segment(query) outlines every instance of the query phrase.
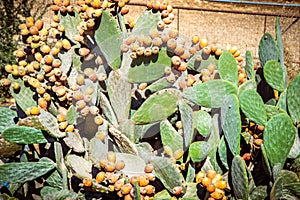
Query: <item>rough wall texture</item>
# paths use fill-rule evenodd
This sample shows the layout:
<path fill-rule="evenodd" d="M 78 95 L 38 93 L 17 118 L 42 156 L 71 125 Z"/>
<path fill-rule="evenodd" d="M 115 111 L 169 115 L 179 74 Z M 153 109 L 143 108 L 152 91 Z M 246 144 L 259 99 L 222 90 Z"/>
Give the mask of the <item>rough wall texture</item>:
<path fill-rule="evenodd" d="M 229 46 L 237 46 L 244 56 L 246 50 L 250 50 L 258 62 L 257 56 L 258 47 L 261 36 L 266 32 L 268 32 L 275 36 L 275 25 L 276 15 L 280 17 L 282 30 L 286 31 L 283 36 L 285 51 L 285 58 L 288 71 L 290 76 L 295 76 L 300 70 L 300 21 L 296 20 L 300 18 L 300 7 L 292 7 L 253 5 L 222 3 L 215 3 L 206 1 L 194 0 L 169 0 L 171 4 L 175 7 L 174 12 L 176 18 L 171 27 L 178 29 L 180 33 L 188 37 L 197 34 L 202 37 L 206 37 L 210 43 L 218 44 L 220 47 L 225 48 Z M 135 5 L 131 5 L 129 15 L 137 18 L 145 10 L 145 6 Z M 300 0 L 292 0 L 286 1 L 278 0 L 269 2 L 300 4 Z M 145 0 L 130 0 L 131 4 L 145 4 Z M 52 0 L 45 0 L 50 2 Z"/>

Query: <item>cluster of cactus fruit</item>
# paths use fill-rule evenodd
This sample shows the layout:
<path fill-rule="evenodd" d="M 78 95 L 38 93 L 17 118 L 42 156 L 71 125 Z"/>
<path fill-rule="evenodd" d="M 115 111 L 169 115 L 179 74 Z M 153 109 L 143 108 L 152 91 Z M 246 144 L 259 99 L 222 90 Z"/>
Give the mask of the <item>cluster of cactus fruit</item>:
<path fill-rule="evenodd" d="M 107 160 L 100 160 L 99 173 L 98 171 L 96 175 L 94 181 L 90 178 L 84 178 L 82 185 L 86 188 L 95 188 L 96 190 L 100 190 L 108 192 L 113 192 L 117 193 L 117 196 L 122 197 L 127 200 L 134 199 L 137 197 L 136 191 L 137 187 L 139 188 L 138 192 L 142 198 L 147 199 L 154 196 L 155 192 L 155 187 L 151 184 L 155 179 L 155 175 L 152 173 L 154 169 L 153 165 L 149 163 L 144 167 L 144 173 L 139 175 L 135 175 L 130 177 L 120 171 L 125 168 L 125 164 L 123 160 L 116 160 L 116 154 L 110 150 L 107 154 Z"/>
<path fill-rule="evenodd" d="M 15 52 L 18 64 L 4 66 L 9 75 L 7 79 L 2 79 L 1 84 L 9 87 L 17 104 L 17 112 L 4 108 L 0 109 L 0 125 L 1 141 L 0 156 L 6 158 L 7 163 L 0 165 L 0 181 L 11 184 L 6 186 L 10 193 L 1 194 L 5 197 L 21 192 L 15 188 L 43 177 L 44 183 L 39 193 L 43 199 L 67 198 L 76 199 L 94 198 L 123 199 L 257 199 L 300 198 L 299 184 L 300 154 L 298 129 L 300 121 L 299 75 L 288 84 L 284 63 L 279 18 L 276 23 L 276 40 L 268 33 L 262 37 L 259 48 L 260 68 L 255 67 L 251 53 L 247 51 L 244 57 L 236 47 L 223 49 L 196 35 L 185 37 L 171 27 L 174 16 L 172 6 L 166 1 L 147 1 L 147 9 L 136 22 L 133 17 L 124 17 L 129 11 L 126 0 L 78 0 L 74 6 L 67 0 L 54 0 L 52 8 L 54 13 L 50 27 L 44 27 L 43 21 L 27 17 L 25 23 L 20 25 L 21 45 Z M 19 153 L 21 162 L 9 162 L 7 150 Z M 267 97 L 263 96 L 267 88 L 272 93 Z"/>

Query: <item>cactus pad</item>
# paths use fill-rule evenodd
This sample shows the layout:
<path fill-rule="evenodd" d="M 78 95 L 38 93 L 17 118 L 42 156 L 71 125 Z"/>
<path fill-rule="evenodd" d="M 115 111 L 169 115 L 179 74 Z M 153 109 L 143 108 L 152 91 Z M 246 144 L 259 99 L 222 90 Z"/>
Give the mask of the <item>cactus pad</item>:
<path fill-rule="evenodd" d="M 239 109 L 239 104 L 238 99 L 236 95 L 231 94 L 226 97 L 222 105 L 221 110 L 221 114 L 222 128 L 224 132 L 225 138 L 229 146 L 229 148 L 233 155 L 235 155 L 239 154 L 240 148 L 240 143 L 241 123 L 241 119 Z"/>
<path fill-rule="evenodd" d="M 273 37 L 270 33 L 265 33 L 262 37 L 260 41 L 258 52 L 261 65 L 264 66 L 267 61 L 270 60 L 274 60 L 278 61 L 279 57 L 279 53 L 278 50 L 277 45 Z"/>
<path fill-rule="evenodd" d="M 65 34 L 71 41 L 75 43 L 76 41 L 72 38 L 77 34 L 79 34 L 77 27 L 80 23 L 81 22 L 81 18 L 79 16 L 78 12 L 74 12 L 74 14 L 72 15 L 68 14 L 64 15 L 65 16 L 60 15 L 60 23 L 65 29 Z"/>
<path fill-rule="evenodd" d="M 32 144 L 47 143 L 47 141 L 42 133 L 42 131 L 34 128 L 22 126 L 16 126 L 5 129 L 4 132 L 3 130 L 2 136 L 4 139 L 10 142 L 12 142 L 20 144 Z"/>
<path fill-rule="evenodd" d="M 212 119 L 209 113 L 202 110 L 200 110 L 193 116 L 195 117 L 194 121 L 196 128 L 200 135 L 204 136 L 202 137 L 207 137 L 210 133 L 212 125 Z"/>
<path fill-rule="evenodd" d="M 273 167 L 278 163 L 282 164 L 281 165 L 282 168 L 291 148 L 294 142 L 296 132 L 296 128 L 294 126 L 292 121 L 288 115 L 284 113 L 282 113 L 274 116 L 269 120 L 265 128 L 263 136 L 266 153 L 272 167 Z"/>
<path fill-rule="evenodd" d="M 247 117 L 257 123 L 263 125 L 265 125 L 267 121 L 267 116 L 263 101 L 259 94 L 254 90 L 246 90 L 240 94 L 239 99 L 240 105 L 243 112 L 246 116 Z"/>
<path fill-rule="evenodd" d="M 249 79 L 255 79 L 255 73 L 254 68 L 253 57 L 251 52 L 247 50 L 246 53 L 246 61 L 245 70 L 246 74 Z"/>
<path fill-rule="evenodd" d="M 12 82 L 14 82 L 19 83 L 20 87 L 19 91 L 17 91 L 15 92 L 12 87 L 11 85 L 10 90 L 11 95 L 15 98 L 15 99 L 17 103 L 23 111 L 26 111 L 26 109 L 37 105 L 36 100 L 35 102 L 33 98 L 35 94 L 29 87 L 26 87 L 23 80 L 19 78 L 15 78 L 10 74 L 8 77 L 8 79 Z"/>
<path fill-rule="evenodd" d="M 15 124 L 14 119 L 17 115 L 18 114 L 14 111 L 8 108 L 0 107 L 0 133 L 2 133 L 5 129 L 15 125 L 13 124 Z"/>
<path fill-rule="evenodd" d="M 177 110 L 177 102 L 181 95 L 182 94 L 178 91 L 174 89 L 166 89 L 155 93 L 148 98 L 142 105 L 134 114 L 132 117 L 133 122 L 136 124 L 144 124 L 162 120 L 166 118 L 172 114 Z"/>
<path fill-rule="evenodd" d="M 246 165 L 243 159 L 238 155 L 236 155 L 232 161 L 231 171 L 232 183 L 234 193 L 236 198 L 239 199 L 248 200 L 249 185 L 248 182 L 247 170 Z"/>
<path fill-rule="evenodd" d="M 122 35 L 119 28 L 118 29 L 118 24 L 115 18 L 107 11 L 103 11 L 101 17 L 101 22 L 98 28 L 95 32 L 95 39 L 101 51 L 105 57 L 106 60 L 110 67 L 115 70 L 119 68 L 121 64 L 121 54 L 120 47 L 122 43 Z"/>
<path fill-rule="evenodd" d="M 195 162 L 202 162 L 207 156 L 211 149 L 211 145 L 208 143 L 204 141 L 196 141 L 198 142 L 194 142 L 190 145 L 189 152 L 189 156 L 190 156 L 192 161 Z"/>
<path fill-rule="evenodd" d="M 226 96 L 226 95 L 233 94 L 237 94 L 237 87 L 232 83 L 228 81 L 224 80 L 213 80 L 195 85 L 191 88 L 187 88 L 183 93 L 183 97 L 190 101 L 191 101 L 197 104 L 197 105 L 206 107 L 213 108 L 221 107 L 222 102 Z"/>
<path fill-rule="evenodd" d="M 184 143 L 185 149 L 188 147 L 193 139 L 194 135 L 193 120 L 193 111 L 191 107 L 186 103 L 183 101 L 179 101 L 178 103 L 181 119 L 183 127 L 183 131 Z"/>
<path fill-rule="evenodd" d="M 169 146 L 172 150 L 173 154 L 176 150 L 180 149 L 183 149 L 183 139 L 181 135 L 179 134 L 168 120 L 163 120 L 160 124 L 160 133 L 163 146 Z"/>
<path fill-rule="evenodd" d="M 112 71 L 109 76 L 108 79 L 107 86 L 108 94 L 111 105 L 118 120 L 118 122 L 125 121 L 123 120 L 128 119 L 129 115 L 130 106 L 131 100 L 131 85 L 128 81 L 126 76 L 119 70 L 115 71 Z M 111 117 L 113 117 L 111 112 Z"/>
<path fill-rule="evenodd" d="M 57 138 L 61 138 L 65 136 L 65 132 L 60 131 L 59 128 L 57 121 L 57 119 L 51 114 L 50 113 L 43 110 L 40 111 L 39 120 L 49 134 L 50 135 L 53 137 Z"/>
<path fill-rule="evenodd" d="M 279 62 L 274 60 L 269 60 L 265 63 L 264 70 L 264 76 L 268 84 L 274 89 L 280 91 L 278 92 L 283 92 L 285 88 L 284 79 L 284 73 L 281 66 Z"/>
<path fill-rule="evenodd" d="M 179 171 L 174 164 L 172 164 L 171 160 L 167 158 L 161 157 L 153 157 L 151 160 L 155 170 L 155 174 L 160 180 L 168 191 L 171 192 L 172 192 L 173 188 L 177 186 L 181 186 L 184 181 L 182 174 Z"/>
<path fill-rule="evenodd" d="M 220 76 L 223 80 L 227 80 L 230 81 L 236 85 L 238 85 L 238 70 L 235 58 L 234 57 L 230 52 L 226 51 L 224 52 L 223 52 L 219 59 L 218 66 L 218 68 Z"/>
<path fill-rule="evenodd" d="M 8 163 L 1 165 L 0 166 L 0 175 L 1 173 L 0 181 L 3 181 L 11 183 L 24 183 L 24 182 L 33 180 L 45 174 L 55 168 L 55 164 L 54 163 L 44 162 L 21 162 L 19 163 Z"/>
<path fill-rule="evenodd" d="M 155 81 L 160 78 L 164 76 L 165 70 L 166 67 L 170 67 L 171 65 L 171 59 L 167 54 L 166 48 L 162 48 L 159 53 L 158 55 L 153 55 L 146 59 L 142 57 L 137 58 L 137 59 L 132 61 L 128 76 L 129 82 L 134 83 L 142 83 L 146 82 L 147 83 Z"/>
<path fill-rule="evenodd" d="M 288 110 L 292 119 L 295 124 L 300 123 L 300 95 L 299 91 L 300 85 L 300 74 L 298 74 L 290 83 L 287 90 L 287 96 Z"/>
<path fill-rule="evenodd" d="M 78 177 L 79 178 L 92 178 L 91 169 L 92 171 L 92 164 L 90 161 L 86 160 L 83 158 L 79 156 L 73 154 L 66 156 L 66 163 L 69 168 L 71 168 L 74 173 L 74 175 Z"/>

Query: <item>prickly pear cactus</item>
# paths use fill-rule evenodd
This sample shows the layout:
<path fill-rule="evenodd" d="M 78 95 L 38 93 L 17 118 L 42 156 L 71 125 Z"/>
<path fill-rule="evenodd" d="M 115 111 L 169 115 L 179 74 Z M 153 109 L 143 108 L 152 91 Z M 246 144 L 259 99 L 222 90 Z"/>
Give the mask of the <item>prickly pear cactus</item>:
<path fill-rule="evenodd" d="M 272 167 L 273 167 L 278 163 L 282 166 L 283 166 L 285 161 L 292 146 L 293 145 L 296 133 L 296 129 L 294 126 L 292 121 L 288 115 L 284 113 L 280 114 L 278 114 L 272 117 L 268 122 L 265 128 L 264 133 L 264 143 L 268 158 L 270 161 Z M 286 148 L 281 148 L 281 146 L 283 146 Z"/>
<path fill-rule="evenodd" d="M 265 104 L 256 89 L 258 84 L 252 52 L 247 51 L 245 56 L 236 46 L 224 49 L 196 35 L 187 37 L 171 27 L 175 17 L 172 6 L 166 0 L 146 2 L 145 11 L 137 20 L 128 14 L 130 8 L 127 0 L 88 0 L 71 3 L 67 0 L 54 0 L 51 7 L 54 13 L 48 26 L 41 21 L 28 16 L 20 27 L 20 45 L 15 52 L 17 64 L 8 64 L 5 69 L 9 75 L 3 82 L 9 87 L 17 105 L 16 111 L 0 108 L 0 140 L 1 148 L 0 183 L 6 188 L 0 198 L 82 199 L 93 197 L 103 199 L 216 199 L 262 199 L 269 196 L 275 199 L 287 196 L 278 188 L 284 188 L 292 198 L 299 196 L 298 183 L 293 172 L 285 173 L 291 161 L 299 156 L 299 143 L 295 126 L 299 125 L 299 75 L 288 86 L 286 80 L 286 70 L 283 64 L 283 51 L 279 20 L 277 20 L 276 42 L 271 34 L 266 33 L 261 40 L 258 53 L 266 82 L 277 92 L 277 97 Z M 1 153 L 3 144 L 14 153 Z M 294 181 L 284 182 L 286 177 L 292 177 Z M 262 171 L 261 177 L 256 171 Z"/>

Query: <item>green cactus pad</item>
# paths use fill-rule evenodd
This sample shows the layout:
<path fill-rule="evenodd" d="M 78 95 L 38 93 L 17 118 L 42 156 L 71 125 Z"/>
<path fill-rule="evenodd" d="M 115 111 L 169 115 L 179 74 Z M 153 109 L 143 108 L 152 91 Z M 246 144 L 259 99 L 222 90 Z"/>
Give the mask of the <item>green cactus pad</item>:
<path fill-rule="evenodd" d="M 269 120 L 271 118 L 275 115 L 281 113 L 286 113 L 285 111 L 275 106 L 271 105 L 269 105 L 265 104 L 265 108 L 267 113 L 267 119 Z"/>
<path fill-rule="evenodd" d="M 192 183 L 194 181 L 195 177 L 195 169 L 196 168 L 192 167 L 191 163 L 189 164 L 188 165 L 187 174 L 185 179 L 187 183 Z"/>
<path fill-rule="evenodd" d="M 287 199 L 298 199 L 300 196 L 300 189 L 299 179 L 296 173 L 291 171 L 285 170 L 281 170 L 276 179 L 273 186 L 270 194 L 271 198 L 283 198 L 288 196 L 289 198 Z"/>
<path fill-rule="evenodd" d="M 73 171 L 74 175 L 78 177 L 79 178 L 92 178 L 92 174 L 91 173 L 92 169 L 92 165 L 91 161 L 86 160 L 83 158 L 79 156 L 72 154 L 71 154 L 66 157 L 66 165 Z"/>
<path fill-rule="evenodd" d="M 10 94 L 13 96 L 17 103 L 23 111 L 26 111 L 26 109 L 37 105 L 36 101 L 34 101 L 33 97 L 35 94 L 30 88 L 25 86 L 23 80 L 19 78 L 15 78 L 10 74 L 9 76 L 8 74 L 8 78 L 12 83 L 14 82 L 19 83 L 20 87 L 20 90 L 15 92 L 12 87 L 11 85 L 10 88 Z"/>
<path fill-rule="evenodd" d="M 138 19 L 132 31 L 132 34 L 137 35 L 141 34 L 148 35 L 150 29 L 156 29 L 157 27 L 157 22 L 161 19 L 161 15 L 160 12 L 153 13 L 151 10 L 146 10 Z"/>
<path fill-rule="evenodd" d="M 103 11 L 101 16 L 101 20 L 100 24 L 98 28 L 95 32 L 95 39 L 108 64 L 111 68 L 115 70 L 119 68 L 120 68 L 121 62 L 121 54 L 120 47 L 122 43 L 122 35 L 120 29 L 118 28 L 118 24 L 115 18 L 107 11 Z"/>
<path fill-rule="evenodd" d="M 203 58 L 202 50 L 201 50 L 196 53 L 189 59 L 187 63 L 188 65 L 188 69 L 195 70 L 199 72 L 203 69 L 208 67 L 211 64 L 218 66 L 218 61 L 215 57 L 215 56 L 210 55 L 208 58 L 204 57 Z M 201 56 L 202 60 L 200 62 L 196 61 L 197 56 Z"/>
<path fill-rule="evenodd" d="M 263 125 L 265 125 L 267 121 L 267 116 L 264 104 L 262 99 L 260 95 L 254 90 L 245 90 L 240 94 L 239 99 L 240 105 L 243 112 L 250 120 L 252 120 L 257 123 Z"/>
<path fill-rule="evenodd" d="M 171 160 L 169 158 L 161 157 L 153 157 L 151 160 L 154 167 L 156 177 L 162 182 L 166 189 L 170 192 L 172 192 L 173 188 L 177 186 L 181 186 L 184 181 L 184 179 L 182 175 L 179 171 L 176 165 L 172 164 Z"/>
<path fill-rule="evenodd" d="M 281 65 L 283 73 L 284 84 L 286 88 L 287 86 L 287 81 L 288 77 L 286 69 L 284 62 L 284 48 L 283 46 L 282 35 L 281 31 L 280 20 L 278 16 L 276 19 L 276 39 L 279 52 L 279 58 Z"/>
<path fill-rule="evenodd" d="M 272 173 L 271 170 L 270 162 L 269 162 L 265 148 L 264 144 L 261 144 L 261 148 L 264 162 L 264 169 L 270 174 Z"/>
<path fill-rule="evenodd" d="M 186 186 L 186 191 L 184 195 L 183 194 L 183 199 L 186 200 L 200 200 L 198 196 L 197 195 L 197 183 L 188 183 L 186 184 L 187 188 Z"/>
<path fill-rule="evenodd" d="M 281 66 L 279 62 L 274 60 L 269 60 L 265 63 L 264 68 L 264 76 L 268 84 L 274 89 L 280 91 L 278 92 L 283 92 L 285 89 L 284 78 L 284 74 Z"/>
<path fill-rule="evenodd" d="M 220 141 L 220 137 L 221 131 L 219 125 L 219 115 L 217 114 L 215 114 L 212 119 L 212 129 L 211 133 L 208 138 L 207 142 L 210 144 L 211 148 L 210 153 L 209 151 L 208 157 L 210 158 L 210 162 L 216 172 L 221 173 L 222 171 L 219 165 L 219 163 L 217 159 L 217 152 Z"/>
<path fill-rule="evenodd" d="M 236 95 L 231 94 L 227 96 L 223 102 L 221 109 L 221 114 L 222 128 L 224 132 L 225 138 L 229 146 L 229 148 L 232 154 L 235 155 L 239 154 L 240 150 L 240 142 L 241 124 L 241 120 L 239 108 L 239 104 L 238 99 Z"/>
<path fill-rule="evenodd" d="M 74 131 L 76 132 L 68 132 L 66 133 L 66 137 L 63 139 L 66 145 L 75 152 L 77 153 L 81 153 L 85 152 L 86 149 L 85 148 L 83 144 L 83 141 L 79 133 L 77 132 L 79 131 Z"/>
<path fill-rule="evenodd" d="M 290 83 L 287 90 L 287 96 L 288 110 L 293 121 L 296 124 L 300 123 L 300 94 L 299 90 L 300 86 L 300 72 Z"/>
<path fill-rule="evenodd" d="M 256 90 L 257 86 L 256 81 L 254 79 L 250 79 L 252 80 L 249 80 L 240 85 L 238 89 L 238 96 L 244 91 L 249 89 Z"/>
<path fill-rule="evenodd" d="M 66 119 L 69 125 L 70 124 L 75 124 L 78 117 L 79 117 L 79 113 L 77 112 L 75 107 L 72 105 L 68 108 L 66 115 Z"/>
<path fill-rule="evenodd" d="M 190 156 L 192 161 L 195 162 L 202 162 L 207 156 L 211 149 L 211 145 L 208 143 L 204 141 L 196 141 L 198 142 L 194 142 L 190 145 L 189 152 L 189 156 Z"/>
<path fill-rule="evenodd" d="M 77 43 L 74 39 L 73 37 L 76 35 L 80 34 L 79 33 L 77 28 L 81 21 L 82 21 L 78 13 L 79 12 L 74 12 L 74 14 L 72 15 L 68 14 L 64 15 L 60 14 L 60 23 L 65 29 L 65 34 L 73 43 Z"/>
<path fill-rule="evenodd" d="M 129 70 L 128 78 L 129 82 L 134 83 L 147 83 L 155 81 L 164 76 L 165 72 L 165 68 L 171 66 L 171 58 L 169 57 L 165 48 L 162 48 L 159 53 L 158 55 L 153 55 L 149 57 L 140 57 L 135 60 L 132 61 L 131 66 Z"/>
<path fill-rule="evenodd" d="M 289 153 L 288 158 L 296 159 L 300 154 L 300 147 L 299 149 L 300 145 L 300 139 L 298 135 L 298 131 L 297 134 L 296 134 L 294 142 L 292 147 Z"/>
<path fill-rule="evenodd" d="M 167 200 L 171 199 L 171 197 L 168 191 L 169 190 L 164 189 L 166 190 L 163 190 L 159 192 L 154 195 L 154 200 Z"/>
<path fill-rule="evenodd" d="M 43 110 L 40 111 L 39 120 L 50 136 L 57 138 L 61 138 L 65 136 L 65 132 L 60 131 L 59 128 L 57 121 L 57 119 L 51 114 L 50 113 Z"/>
<path fill-rule="evenodd" d="M 136 176 L 144 174 L 144 169 L 146 165 L 145 161 L 141 158 L 141 157 L 126 153 L 116 153 L 116 160 L 123 160 L 125 164 L 125 167 L 121 170 L 122 172 L 130 177 L 132 176 Z"/>
<path fill-rule="evenodd" d="M 99 101 L 100 107 L 103 112 L 103 114 L 104 114 L 106 118 L 111 124 L 116 125 L 118 124 L 118 122 L 114 112 L 109 101 L 105 95 L 101 91 L 99 94 Z"/>
<path fill-rule="evenodd" d="M 34 128 L 22 126 L 15 126 L 6 129 L 3 131 L 2 136 L 4 139 L 10 142 L 21 144 L 32 144 L 47 143 L 47 141 L 42 133 L 42 131 Z"/>
<path fill-rule="evenodd" d="M 299 199 L 300 197 L 300 182 L 296 182 L 292 183 L 284 185 L 285 188 L 294 196 Z"/>
<path fill-rule="evenodd" d="M 2 133 L 5 129 L 10 127 L 15 126 L 14 118 L 17 116 L 17 113 L 14 111 L 8 108 L 0 107 L 0 133 Z"/>
<path fill-rule="evenodd" d="M 231 171 L 232 184 L 235 197 L 238 199 L 248 200 L 249 185 L 248 182 L 247 169 L 246 165 L 243 159 L 238 155 L 237 155 L 233 158 L 232 162 Z"/>
<path fill-rule="evenodd" d="M 197 130 L 199 134 L 203 136 L 203 137 L 207 137 L 210 134 L 212 125 L 212 119 L 209 113 L 205 111 L 201 110 L 198 110 L 194 116 L 194 122 Z"/>
<path fill-rule="evenodd" d="M 128 81 L 126 76 L 119 70 L 115 70 L 117 71 L 112 71 L 109 76 L 107 82 L 107 88 L 108 92 L 109 100 L 116 116 L 118 120 L 118 122 L 124 121 L 124 120 L 128 119 L 129 115 L 131 100 L 131 85 Z"/>
<path fill-rule="evenodd" d="M 260 41 L 258 52 L 259 56 L 260 63 L 263 67 L 267 61 L 270 60 L 278 60 L 279 58 L 279 54 L 278 50 L 277 45 L 273 37 L 270 33 L 265 33 L 262 37 Z"/>
<path fill-rule="evenodd" d="M 42 199 L 67 199 L 65 198 L 77 199 L 77 194 L 74 192 L 72 192 L 66 189 L 62 190 L 54 187 L 48 186 L 44 186 L 41 190 L 41 195 Z"/>
<path fill-rule="evenodd" d="M 219 157 L 224 167 L 228 170 L 229 168 L 227 154 L 228 152 L 226 144 L 224 137 L 225 136 L 222 136 L 218 147 L 218 151 Z"/>
<path fill-rule="evenodd" d="M 277 107 L 285 111 L 287 111 L 287 89 L 285 89 L 280 95 L 277 103 L 276 106 Z"/>
<path fill-rule="evenodd" d="M 247 49 L 246 54 L 246 61 L 245 70 L 246 74 L 249 79 L 255 79 L 255 73 L 254 66 L 253 57 L 251 51 L 248 51 Z"/>
<path fill-rule="evenodd" d="M 299 182 L 299 178 L 295 172 L 287 170 L 281 170 L 280 173 L 279 173 L 277 178 L 281 178 L 279 177 L 283 178 L 283 184 L 288 184 L 296 182 Z"/>
<path fill-rule="evenodd" d="M 78 45 L 74 46 L 72 46 L 71 49 L 66 52 L 62 52 L 58 54 L 58 56 L 60 59 L 62 63 L 60 67 L 61 71 L 66 74 L 68 74 L 68 72 L 69 72 L 72 65 L 73 57 L 77 56 L 79 57 L 79 55 L 77 55 L 74 51 L 75 48 L 78 48 Z"/>
<path fill-rule="evenodd" d="M 162 120 L 166 118 L 172 114 L 177 110 L 177 102 L 181 95 L 181 94 L 178 90 L 174 89 L 166 89 L 155 93 L 148 98 L 137 111 L 136 111 L 132 117 L 132 121 L 136 124 L 144 124 L 151 123 L 153 122 Z"/>
<path fill-rule="evenodd" d="M 18 163 L 8 163 L 1 165 L 0 166 L 0 181 L 3 181 L 11 183 L 22 183 L 33 180 L 45 174 L 55 168 L 55 164 L 54 163 L 44 162 L 22 162 Z"/>
<path fill-rule="evenodd" d="M 89 158 L 92 162 L 94 165 L 99 166 L 99 161 L 102 159 L 106 159 L 106 157 L 108 150 L 108 123 L 106 122 L 104 122 L 99 128 L 98 132 L 95 135 L 90 141 L 89 150 Z M 101 141 L 99 137 L 99 134 L 101 134 L 104 133 L 105 135 L 104 141 Z"/>
<path fill-rule="evenodd" d="M 288 176 L 285 176 L 280 173 L 278 177 L 275 181 L 273 185 L 272 189 L 270 193 L 270 199 L 287 199 L 298 200 L 300 196 L 300 192 L 299 187 L 300 189 L 299 178 L 298 180 L 288 179 L 292 177 Z"/>
<path fill-rule="evenodd" d="M 197 104 L 197 105 L 206 107 L 213 108 L 221 107 L 221 105 L 226 95 L 233 94 L 237 94 L 237 87 L 232 83 L 228 81 L 224 80 L 211 80 L 206 82 L 195 85 L 192 87 L 186 89 L 183 93 L 183 97 L 192 102 Z"/>
<path fill-rule="evenodd" d="M 181 100 L 181 101 L 178 102 L 178 105 L 180 113 L 183 129 L 184 148 L 184 150 L 186 150 L 194 138 L 194 134 L 193 119 L 193 111 L 191 107 L 188 104 Z"/>
<path fill-rule="evenodd" d="M 238 85 L 238 70 L 236 61 L 234 57 L 230 52 L 226 51 L 224 51 L 220 57 L 219 60 L 218 64 L 218 68 L 220 76 L 223 80 L 227 80 L 235 84 L 236 85 Z"/>
<path fill-rule="evenodd" d="M 250 200 L 254 200 L 265 199 L 268 195 L 267 190 L 267 186 L 260 186 L 262 185 L 259 186 L 255 188 L 254 189 L 251 193 L 250 196 L 249 195 Z"/>
<path fill-rule="evenodd" d="M 135 125 L 134 130 L 134 140 L 137 144 L 139 140 L 143 137 L 145 136 L 143 135 L 152 135 L 157 134 L 160 130 L 159 122 L 157 122 L 153 123 L 140 125 Z"/>
<path fill-rule="evenodd" d="M 56 169 L 46 180 L 46 183 L 50 185 L 49 186 L 62 190 L 63 189 L 62 184 L 63 186 L 62 180 L 62 178 Z"/>
<path fill-rule="evenodd" d="M 209 170 L 214 170 L 214 168 L 210 160 L 211 159 L 208 155 L 207 157 L 202 167 L 201 166 L 201 171 L 205 172 L 205 173 Z"/>
<path fill-rule="evenodd" d="M 156 81 L 152 83 L 152 84 L 145 88 L 145 91 L 149 90 L 153 93 L 154 92 L 156 92 L 160 90 L 168 88 L 172 86 L 172 83 L 168 82 L 166 78 L 167 77 L 162 77 L 164 78 L 159 79 Z"/>
<path fill-rule="evenodd" d="M 46 129 L 41 123 L 39 119 L 39 116 L 28 116 L 28 117 L 20 119 L 19 120 L 17 124 L 19 126 L 25 126 L 34 128 L 42 130 L 46 130 Z"/>
<path fill-rule="evenodd" d="M 180 149 L 183 149 L 183 139 L 181 135 L 179 134 L 168 120 L 162 120 L 160 124 L 160 133 L 163 146 L 169 146 L 172 150 L 173 154 L 176 150 Z"/>
<path fill-rule="evenodd" d="M 269 120 L 264 130 L 264 132 L 263 136 L 266 153 L 272 167 L 279 163 L 283 166 L 291 148 L 294 142 L 296 132 L 296 128 L 294 126 L 292 121 L 288 115 L 284 113 L 282 113 L 274 116 Z"/>

